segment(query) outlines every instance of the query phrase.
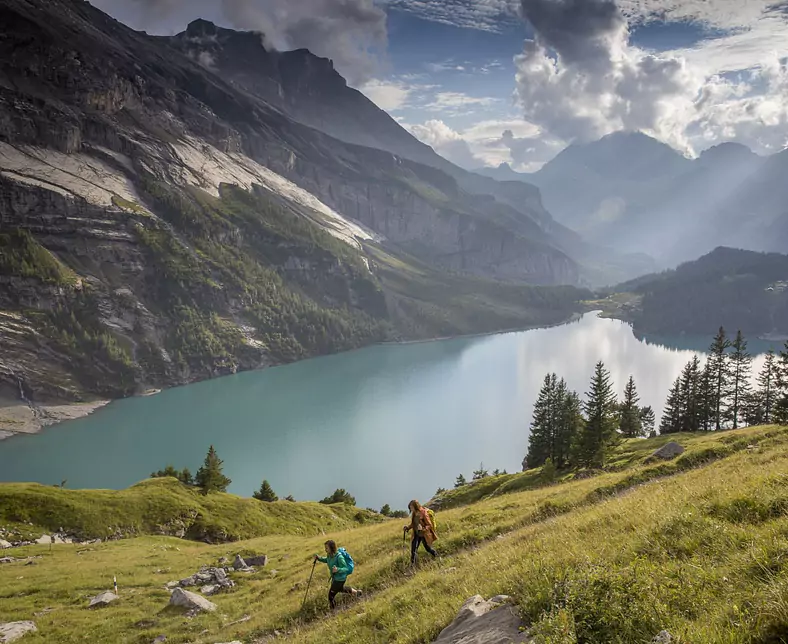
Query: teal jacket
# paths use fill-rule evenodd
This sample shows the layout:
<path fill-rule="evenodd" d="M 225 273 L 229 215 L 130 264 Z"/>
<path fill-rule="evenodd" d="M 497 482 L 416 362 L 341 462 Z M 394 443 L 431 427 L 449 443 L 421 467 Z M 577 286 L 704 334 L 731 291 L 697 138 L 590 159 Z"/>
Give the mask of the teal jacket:
<path fill-rule="evenodd" d="M 338 568 L 336 573 L 331 572 L 331 576 L 334 581 L 342 582 L 346 580 L 350 572 L 350 570 L 344 557 L 340 551 L 336 555 L 324 557 L 317 557 L 318 561 L 326 563 L 330 572 L 335 565 Z"/>

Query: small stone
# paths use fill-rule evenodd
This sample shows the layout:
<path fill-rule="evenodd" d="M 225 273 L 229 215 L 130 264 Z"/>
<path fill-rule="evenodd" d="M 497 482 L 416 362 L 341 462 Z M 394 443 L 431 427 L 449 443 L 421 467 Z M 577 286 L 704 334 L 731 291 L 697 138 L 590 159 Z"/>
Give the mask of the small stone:
<path fill-rule="evenodd" d="M 218 588 L 216 585 L 206 585 L 200 588 L 200 592 L 204 595 L 212 595 L 216 593 Z"/>
<path fill-rule="evenodd" d="M 240 555 L 236 555 L 235 559 L 233 563 L 233 568 L 236 570 L 240 570 L 248 568 L 248 566 L 244 559 Z"/>
<path fill-rule="evenodd" d="M 497 604 L 501 604 L 508 603 L 510 599 L 510 596 L 506 595 L 498 595 L 488 600 L 492 603 Z"/>
<path fill-rule="evenodd" d="M 167 639 L 165 635 L 160 635 L 153 640 L 152 644 L 163 644 Z"/>
<path fill-rule="evenodd" d="M 183 579 L 179 582 L 181 586 L 185 587 L 198 585 L 197 584 L 197 582 L 194 576 Z"/>
<path fill-rule="evenodd" d="M 211 568 L 210 573 L 216 581 L 220 582 L 227 579 L 227 575 L 223 568 Z"/>
<path fill-rule="evenodd" d="M 118 595 L 117 595 L 110 591 L 106 591 L 101 593 L 92 599 L 89 604 L 88 608 L 96 608 L 108 606 L 111 603 L 119 599 Z"/>
<path fill-rule="evenodd" d="M 2 539 L 0 539 L 0 549 L 7 549 L 12 547 L 11 543 Z"/>
<path fill-rule="evenodd" d="M 652 640 L 652 644 L 670 644 L 673 640 L 672 635 L 666 630 L 661 630 Z"/>
<path fill-rule="evenodd" d="M 218 564 L 221 566 L 223 566 L 228 563 L 229 563 L 229 559 L 228 558 L 223 556 L 218 560 Z"/>
<path fill-rule="evenodd" d="M 204 583 L 209 582 L 213 580 L 213 575 L 206 573 L 198 573 L 193 576 L 198 584 L 200 582 Z"/>
<path fill-rule="evenodd" d="M 181 585 L 182 584 L 178 581 L 169 581 L 171 582 L 167 582 L 166 587 L 167 589 L 171 590 Z"/>
<path fill-rule="evenodd" d="M 28 633 L 34 633 L 38 630 L 34 622 L 30 621 L 16 621 L 18 622 L 0 623 L 0 643 L 5 644 L 9 644 L 18 640 Z"/>
<path fill-rule="evenodd" d="M 6 556 L 8 557 L 0 557 L 0 564 L 11 563 L 15 562 L 15 557 L 10 557 Z"/>
<path fill-rule="evenodd" d="M 187 591 L 180 588 L 176 588 L 171 595 L 169 604 L 173 606 L 177 606 L 185 608 L 191 611 L 207 611 L 211 612 L 216 610 L 216 605 L 198 594 Z"/>

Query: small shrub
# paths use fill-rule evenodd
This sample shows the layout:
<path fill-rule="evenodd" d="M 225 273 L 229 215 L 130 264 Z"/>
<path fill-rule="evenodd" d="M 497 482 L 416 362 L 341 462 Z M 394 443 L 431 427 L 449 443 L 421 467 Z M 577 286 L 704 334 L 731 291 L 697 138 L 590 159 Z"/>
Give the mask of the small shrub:
<path fill-rule="evenodd" d="M 324 504 L 330 504 L 343 503 L 349 505 L 356 505 L 356 499 L 349 493 L 345 490 L 341 488 L 334 491 L 332 495 L 321 500 L 319 503 Z"/>

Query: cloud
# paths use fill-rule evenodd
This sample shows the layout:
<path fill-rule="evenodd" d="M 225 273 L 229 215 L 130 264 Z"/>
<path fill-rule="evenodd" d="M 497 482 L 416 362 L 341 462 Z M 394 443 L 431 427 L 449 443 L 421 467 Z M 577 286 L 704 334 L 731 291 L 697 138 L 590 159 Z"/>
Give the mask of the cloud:
<path fill-rule="evenodd" d="M 788 75 L 785 64 L 784 43 L 788 35 L 788 16 L 776 10 L 771 0 L 593 0 L 521 0 L 522 14 L 535 32 L 515 61 L 517 95 L 524 117 L 563 143 L 595 139 L 614 131 L 641 130 L 691 155 L 726 139 L 741 142 L 762 153 L 783 149 L 788 141 Z M 632 43 L 631 30 L 657 20 L 663 24 L 692 23 L 712 34 L 691 47 L 669 51 L 644 51 Z M 513 158 L 529 143 L 513 143 Z"/>
<path fill-rule="evenodd" d="M 504 25 L 516 23 L 518 0 L 381 0 L 382 4 L 390 8 L 406 12 L 425 20 L 458 27 L 498 33 Z"/>
<path fill-rule="evenodd" d="M 430 97 L 422 107 L 426 110 L 432 112 L 440 112 L 452 116 L 460 114 L 468 114 L 480 108 L 488 108 L 500 102 L 500 99 L 492 97 L 475 97 L 461 92 L 445 91 L 435 93 L 431 98 Z"/>
<path fill-rule="evenodd" d="M 360 86 L 359 90 L 375 103 L 380 108 L 387 111 L 395 111 L 407 106 L 409 98 L 416 88 L 400 81 L 386 81 L 377 79 L 373 79 Z"/>
<path fill-rule="evenodd" d="M 305 48 L 320 56 L 331 58 L 340 72 L 353 84 L 363 83 L 378 72 L 380 60 L 387 47 L 386 12 L 372 0 L 218 0 L 214 2 L 203 0 L 94 0 L 99 7 L 135 25 L 149 29 L 166 22 L 170 25 L 175 17 L 182 19 L 183 25 L 194 18 L 217 14 L 230 26 L 236 29 L 262 31 L 267 45 L 282 50 Z"/>
<path fill-rule="evenodd" d="M 483 165 L 483 161 L 472 152 L 468 143 L 461 134 L 454 130 L 441 120 L 433 119 L 419 125 L 411 125 L 407 127 L 414 136 L 433 148 L 437 153 L 455 164 L 468 169 L 472 169 Z"/>

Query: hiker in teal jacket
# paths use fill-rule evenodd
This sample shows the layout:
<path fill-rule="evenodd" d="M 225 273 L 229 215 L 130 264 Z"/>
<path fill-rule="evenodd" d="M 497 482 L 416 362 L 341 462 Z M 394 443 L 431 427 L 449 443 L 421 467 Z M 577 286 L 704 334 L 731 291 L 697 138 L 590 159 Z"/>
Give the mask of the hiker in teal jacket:
<path fill-rule="evenodd" d="M 339 552 L 336 544 L 333 540 L 325 541 L 326 558 L 314 555 L 315 560 L 326 563 L 331 574 L 331 584 L 328 595 L 329 603 L 333 610 L 335 607 L 335 596 L 339 593 L 344 593 L 356 596 L 361 595 L 362 591 L 352 588 L 344 588 L 347 578 L 351 571 L 343 554 Z"/>

